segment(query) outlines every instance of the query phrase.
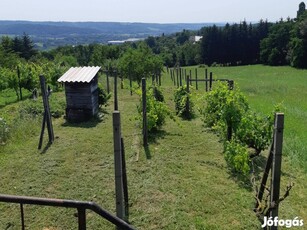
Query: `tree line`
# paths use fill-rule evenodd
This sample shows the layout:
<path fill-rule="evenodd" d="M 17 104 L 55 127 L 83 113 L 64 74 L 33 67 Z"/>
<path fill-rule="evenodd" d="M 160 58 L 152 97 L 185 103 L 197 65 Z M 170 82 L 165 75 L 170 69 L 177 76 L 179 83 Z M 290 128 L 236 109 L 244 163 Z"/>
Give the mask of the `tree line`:
<path fill-rule="evenodd" d="M 48 51 L 38 51 L 28 35 L 12 37 L 5 36 L 0 39 L 0 91 L 8 88 L 14 89 L 18 98 L 22 88 L 31 91 L 38 87 L 38 81 L 33 77 L 44 73 L 47 78 L 47 82 L 57 88 L 57 80 L 70 66 L 101 66 L 106 70 L 117 70 L 122 76 L 139 82 L 142 77 L 149 77 L 162 71 L 163 65 L 168 67 L 198 65 L 241 65 L 262 63 L 268 65 L 289 65 L 299 68 L 307 68 L 307 13 L 305 4 L 301 2 L 295 19 L 281 20 L 275 23 L 262 20 L 255 24 L 248 23 L 244 21 L 230 25 L 228 22 L 225 26 L 215 26 L 205 27 L 197 31 L 186 30 L 167 36 L 149 37 L 142 41 L 117 45 L 111 45 L 95 44 L 58 47 Z M 195 42 L 192 38 L 196 36 L 202 36 L 201 42 Z"/>
<path fill-rule="evenodd" d="M 287 18 L 286 20 L 282 19 L 275 23 L 270 23 L 266 20 L 261 20 L 257 23 L 253 24 L 244 21 L 230 25 L 229 23 L 222 27 L 215 26 L 205 27 L 198 31 L 184 31 L 168 37 L 150 37 L 144 41 L 153 49 L 153 52 L 162 56 L 165 65 L 170 66 L 179 66 L 200 64 L 213 65 L 211 64 L 228 65 L 263 64 L 270 65 L 290 65 L 297 68 L 307 68 L 307 16 L 305 2 L 300 2 L 297 17 L 293 19 Z M 196 43 L 188 39 L 196 35 L 202 36 L 201 42 Z"/>

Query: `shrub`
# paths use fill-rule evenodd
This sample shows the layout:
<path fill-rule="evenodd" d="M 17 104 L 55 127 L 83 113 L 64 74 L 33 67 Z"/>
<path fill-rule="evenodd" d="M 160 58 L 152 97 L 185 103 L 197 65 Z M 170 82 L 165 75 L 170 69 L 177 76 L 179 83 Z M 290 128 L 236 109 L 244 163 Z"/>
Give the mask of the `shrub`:
<path fill-rule="evenodd" d="M 7 141 L 9 133 L 9 128 L 6 122 L 3 118 L 0 117 L 0 145 L 5 144 L 6 140 Z"/>
<path fill-rule="evenodd" d="M 156 86 L 154 86 L 152 87 L 153 93 L 153 94 L 156 100 L 160 102 L 164 102 L 164 97 L 162 92 L 160 88 Z"/>
<path fill-rule="evenodd" d="M 175 104 L 176 114 L 186 119 L 190 119 L 193 117 L 194 113 L 193 109 L 194 105 L 192 100 L 191 99 L 191 94 L 187 92 L 187 87 L 185 86 L 184 86 L 177 88 L 174 94 L 174 100 Z M 189 108 L 187 107 L 187 103 L 189 99 Z"/>
<path fill-rule="evenodd" d="M 160 101 L 158 100 L 164 98 L 162 92 L 158 89 L 152 86 L 147 88 L 146 93 L 146 102 L 147 102 L 146 106 L 147 116 L 147 128 L 148 132 L 153 132 L 158 130 L 165 122 L 166 116 L 170 116 L 170 112 L 167 106 L 164 101 Z M 141 96 L 140 105 L 138 106 L 138 110 L 140 121 L 142 118 L 142 98 Z M 141 91 L 137 91 L 138 94 L 141 95 Z"/>
<path fill-rule="evenodd" d="M 105 90 L 103 90 L 102 86 L 99 82 L 98 87 L 98 102 L 99 106 L 105 105 L 106 106 L 109 99 L 110 99 L 111 95 L 112 94 L 107 94 Z"/>
<path fill-rule="evenodd" d="M 236 130 L 240 122 L 243 115 L 248 111 L 249 107 L 246 99 L 243 94 L 239 90 L 237 86 L 235 90 L 230 90 L 226 84 L 219 82 L 216 88 L 207 94 L 205 98 L 207 104 L 205 108 L 202 113 L 204 117 L 205 121 L 208 126 L 218 130 L 223 130 L 223 136 L 226 136 L 226 132 L 225 128 L 231 126 L 234 131 Z"/>
<path fill-rule="evenodd" d="M 34 117 L 38 115 L 43 115 L 44 111 L 44 108 L 42 98 L 40 98 L 36 100 L 30 99 L 23 101 L 19 108 L 20 116 L 22 117 L 26 117 L 29 115 L 34 116 Z M 58 94 L 53 94 L 53 95 L 49 97 L 49 101 L 50 111 L 51 115 L 55 118 L 59 118 L 60 117 L 64 114 L 65 110 L 65 98 Z"/>
<path fill-rule="evenodd" d="M 224 148 L 225 158 L 229 166 L 232 167 L 235 172 L 239 172 L 246 174 L 249 170 L 249 166 L 250 158 L 259 155 L 261 151 L 266 149 L 270 144 L 272 137 L 274 117 L 272 115 L 273 113 L 267 116 L 263 116 L 251 111 L 245 97 L 237 88 L 230 91 L 226 85 L 219 83 L 215 89 L 206 95 L 206 106 L 202 113 L 208 126 L 217 131 L 221 136 L 224 142 Z M 253 148 L 256 152 L 250 155 L 248 152 L 248 148 Z M 229 127 L 231 127 L 232 137 L 228 137 L 227 132 L 229 131 Z M 278 107 L 274 109 L 277 111 Z"/>
<path fill-rule="evenodd" d="M 235 133 L 235 137 L 247 146 L 256 150 L 255 155 L 258 155 L 262 151 L 268 148 L 271 141 L 272 136 L 273 128 L 274 117 L 271 115 L 263 117 L 253 112 L 249 111 L 241 118 L 240 123 Z"/>
<path fill-rule="evenodd" d="M 250 160 L 247 147 L 246 147 L 240 143 L 235 140 L 231 140 L 233 141 L 227 141 L 225 144 L 224 149 L 225 159 L 228 165 L 236 172 L 241 173 L 245 175 L 250 171 L 250 165 L 249 167 Z"/>

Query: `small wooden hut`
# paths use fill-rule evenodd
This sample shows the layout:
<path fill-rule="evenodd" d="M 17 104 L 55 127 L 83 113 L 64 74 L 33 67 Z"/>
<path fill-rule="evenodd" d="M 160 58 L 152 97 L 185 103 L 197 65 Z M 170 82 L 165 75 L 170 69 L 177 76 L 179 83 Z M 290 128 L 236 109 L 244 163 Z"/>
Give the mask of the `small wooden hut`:
<path fill-rule="evenodd" d="M 87 120 L 97 114 L 99 106 L 98 101 L 98 72 L 100 69 L 100 67 L 72 67 L 62 76 L 57 81 L 65 84 L 66 104 L 66 119 L 73 122 L 79 122 Z"/>

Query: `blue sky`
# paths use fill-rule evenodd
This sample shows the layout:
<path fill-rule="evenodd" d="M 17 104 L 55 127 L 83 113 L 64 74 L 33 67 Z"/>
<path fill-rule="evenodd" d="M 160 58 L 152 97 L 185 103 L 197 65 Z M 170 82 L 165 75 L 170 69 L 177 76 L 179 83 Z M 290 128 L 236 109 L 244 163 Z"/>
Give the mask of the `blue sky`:
<path fill-rule="evenodd" d="M 278 21 L 281 17 L 286 18 L 294 18 L 299 4 L 301 0 L 256 0 L 252 1 L 246 0 L 184 0 L 152 0 L 150 1 L 144 0 L 50 0 L 46 1 L 42 0 L 0 0 L 0 20 L 22 20 L 45 21 L 100 21 L 133 22 L 177 23 L 182 22 L 190 23 L 205 22 L 239 22 L 245 19 L 247 21 L 258 21 L 263 18 L 273 22 Z"/>

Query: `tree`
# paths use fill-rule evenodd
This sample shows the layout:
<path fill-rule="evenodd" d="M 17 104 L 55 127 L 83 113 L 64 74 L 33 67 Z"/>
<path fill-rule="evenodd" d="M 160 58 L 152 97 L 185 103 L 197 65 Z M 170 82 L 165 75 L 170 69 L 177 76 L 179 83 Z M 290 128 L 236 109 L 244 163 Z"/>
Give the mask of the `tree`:
<path fill-rule="evenodd" d="M 24 34 L 22 38 L 22 44 L 21 57 L 26 59 L 27 60 L 28 60 L 33 56 L 36 54 L 37 54 L 37 50 L 34 49 L 34 45 L 32 41 L 28 35 L 26 34 Z"/>
<path fill-rule="evenodd" d="M 289 50 L 288 55 L 290 62 L 291 66 L 299 68 L 307 68 L 307 13 L 305 10 L 305 12 L 301 14 L 299 18 L 293 27 L 292 32 L 291 40 L 289 44 Z"/>
<path fill-rule="evenodd" d="M 282 19 L 281 21 L 271 26 L 268 37 L 262 40 L 260 46 L 261 46 L 261 50 L 260 59 L 263 64 L 274 65 L 284 65 L 289 64 L 288 57 L 290 38 L 291 40 L 291 30 L 293 27 L 293 21 L 288 21 L 284 22 Z"/>
<path fill-rule="evenodd" d="M 121 74 L 125 77 L 136 81 L 140 84 L 142 77 L 149 77 L 153 74 L 156 74 L 157 71 L 161 71 L 163 67 L 163 62 L 160 56 L 154 55 L 150 48 L 144 43 L 140 43 L 140 44 L 136 49 L 130 48 L 125 52 L 119 60 L 119 69 Z"/>
<path fill-rule="evenodd" d="M 301 15 L 303 15 L 304 14 L 306 10 L 306 6 L 304 2 L 301 2 L 299 5 L 299 10 L 297 12 L 297 19 L 299 19 Z"/>

